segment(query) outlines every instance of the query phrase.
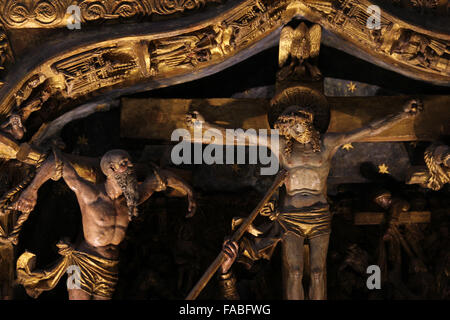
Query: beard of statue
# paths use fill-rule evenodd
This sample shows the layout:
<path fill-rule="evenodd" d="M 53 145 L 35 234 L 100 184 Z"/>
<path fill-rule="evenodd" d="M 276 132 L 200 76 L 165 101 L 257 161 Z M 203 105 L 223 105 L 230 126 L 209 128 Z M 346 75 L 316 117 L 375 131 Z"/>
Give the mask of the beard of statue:
<path fill-rule="evenodd" d="M 130 168 L 122 173 L 114 173 L 114 177 L 117 183 L 121 189 L 125 197 L 130 217 L 137 216 L 138 212 L 137 208 L 139 196 L 138 188 L 138 184 L 136 176 L 133 170 Z"/>

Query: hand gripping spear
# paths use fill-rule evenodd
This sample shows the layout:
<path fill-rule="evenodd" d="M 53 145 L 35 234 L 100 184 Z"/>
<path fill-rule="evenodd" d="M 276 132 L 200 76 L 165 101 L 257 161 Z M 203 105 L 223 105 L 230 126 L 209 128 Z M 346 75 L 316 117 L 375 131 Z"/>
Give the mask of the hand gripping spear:
<path fill-rule="evenodd" d="M 264 206 L 270 199 L 273 194 L 284 182 L 287 176 L 288 172 L 283 168 L 278 174 L 275 180 L 270 188 L 264 197 L 257 206 L 247 218 L 241 225 L 238 230 L 234 233 L 230 240 L 238 242 L 255 219 L 258 215 L 260 211 Z M 208 268 L 200 279 L 189 293 L 185 300 L 195 300 L 224 261 L 226 256 L 222 250 L 216 258 Z"/>

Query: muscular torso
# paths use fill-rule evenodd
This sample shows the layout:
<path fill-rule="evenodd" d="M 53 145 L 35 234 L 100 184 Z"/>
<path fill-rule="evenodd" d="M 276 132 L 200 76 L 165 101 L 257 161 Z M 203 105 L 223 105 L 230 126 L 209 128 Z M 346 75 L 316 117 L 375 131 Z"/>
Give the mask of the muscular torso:
<path fill-rule="evenodd" d="M 281 166 L 288 170 L 288 176 L 285 184 L 286 190 L 286 194 L 281 202 L 282 210 L 291 210 L 310 206 L 318 202 L 326 203 L 327 185 L 327 179 L 330 169 L 332 154 L 331 150 L 321 141 L 321 152 L 314 152 L 310 145 L 306 146 L 296 142 L 294 143 L 290 157 L 286 158 L 282 151 L 280 157 Z M 285 141 L 280 141 L 280 150 L 283 150 Z"/>
<path fill-rule="evenodd" d="M 92 253 L 102 256 L 106 258 L 115 259 L 118 257 L 118 246 L 123 240 L 129 223 L 128 216 L 128 210 L 125 199 L 123 196 L 113 200 L 106 194 L 104 185 L 95 185 L 98 189 L 98 195 L 95 201 L 86 202 L 77 193 L 77 196 L 82 215 L 83 230 L 85 243 L 81 244 L 80 249 Z"/>

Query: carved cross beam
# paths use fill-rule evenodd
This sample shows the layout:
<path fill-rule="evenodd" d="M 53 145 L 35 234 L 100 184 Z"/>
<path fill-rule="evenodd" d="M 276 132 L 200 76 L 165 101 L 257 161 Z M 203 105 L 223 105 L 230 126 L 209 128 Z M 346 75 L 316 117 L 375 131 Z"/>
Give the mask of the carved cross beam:
<path fill-rule="evenodd" d="M 381 224 L 385 222 L 385 212 L 357 212 L 354 217 L 354 225 L 377 225 Z M 412 211 L 408 212 L 400 212 L 399 219 L 398 223 L 402 224 L 421 223 L 429 223 L 431 216 L 431 212 L 427 211 Z"/>
<path fill-rule="evenodd" d="M 205 117 L 208 122 L 215 123 L 227 128 L 258 129 L 268 129 L 267 112 L 271 106 L 269 100 L 263 99 L 137 99 L 123 98 L 122 102 L 121 115 L 121 136 L 129 138 L 136 138 L 169 141 L 173 130 L 180 128 L 188 129 L 184 121 L 186 112 L 197 110 Z M 377 136 L 365 139 L 360 142 L 427 141 L 438 139 L 441 135 L 450 135 L 450 114 L 447 109 L 450 102 L 450 96 L 423 96 L 424 112 L 414 119 L 407 119 Z M 328 98 L 331 108 L 331 118 L 328 132 L 343 132 L 359 128 L 374 120 L 379 119 L 389 114 L 399 112 L 408 97 L 332 97 Z"/>

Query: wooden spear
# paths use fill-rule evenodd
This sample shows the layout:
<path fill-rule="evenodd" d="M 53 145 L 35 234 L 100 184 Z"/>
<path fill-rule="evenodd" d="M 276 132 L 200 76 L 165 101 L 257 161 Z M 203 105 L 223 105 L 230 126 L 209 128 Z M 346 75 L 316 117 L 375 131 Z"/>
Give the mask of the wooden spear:
<path fill-rule="evenodd" d="M 273 194 L 284 182 L 287 176 L 288 172 L 283 168 L 278 174 L 274 182 L 264 197 L 257 206 L 247 218 L 240 226 L 238 230 L 234 233 L 230 240 L 238 242 L 244 234 L 248 228 L 258 215 L 260 211 L 263 207 L 270 199 Z M 186 298 L 186 300 L 195 300 L 212 277 L 225 260 L 225 255 L 222 250 L 216 258 L 208 268 L 203 275 L 190 292 Z"/>

